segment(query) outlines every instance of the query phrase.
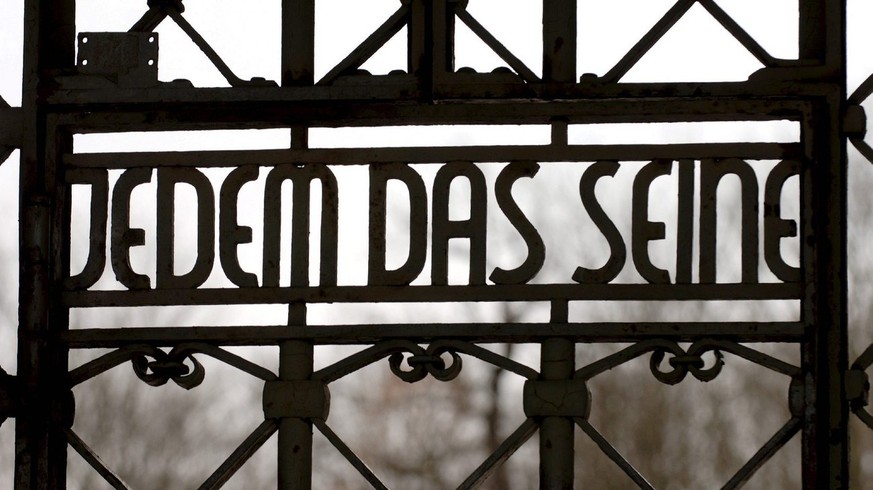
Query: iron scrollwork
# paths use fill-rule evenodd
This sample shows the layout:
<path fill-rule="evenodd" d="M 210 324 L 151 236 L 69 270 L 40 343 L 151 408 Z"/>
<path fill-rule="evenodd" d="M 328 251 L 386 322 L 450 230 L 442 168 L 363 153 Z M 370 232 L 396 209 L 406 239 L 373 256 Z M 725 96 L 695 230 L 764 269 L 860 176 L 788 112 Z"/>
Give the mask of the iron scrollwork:
<path fill-rule="evenodd" d="M 721 372 L 724 365 L 723 354 L 718 348 L 698 343 L 690 345 L 687 351 L 682 349 L 678 344 L 674 344 L 672 348 L 659 347 L 653 352 L 650 359 L 650 369 L 657 380 L 665 384 L 672 385 L 680 383 L 689 373 L 695 378 L 703 382 L 713 381 Z M 715 356 L 715 361 L 710 367 L 706 367 L 706 362 L 702 356 L 710 352 Z M 668 371 L 662 370 L 662 364 L 667 355 L 673 355 L 666 361 L 672 369 Z"/>
<path fill-rule="evenodd" d="M 451 381 L 459 375 L 462 368 L 462 360 L 458 353 L 448 347 L 435 344 L 428 346 L 426 349 L 411 343 L 405 351 L 412 355 L 408 357 L 402 352 L 395 352 L 389 356 L 389 365 L 393 374 L 404 381 L 411 383 L 423 380 L 428 374 L 441 381 Z M 448 365 L 442 355 L 450 355 L 451 361 Z M 404 359 L 410 370 L 403 370 Z"/>
<path fill-rule="evenodd" d="M 201 384 L 205 377 L 205 370 L 201 363 L 193 356 L 192 350 L 175 347 L 168 353 L 154 347 L 150 352 L 142 352 L 131 359 L 133 369 L 138 378 L 151 386 L 162 386 L 172 379 L 178 386 L 189 390 Z M 185 360 L 190 360 L 192 367 L 187 366 Z"/>

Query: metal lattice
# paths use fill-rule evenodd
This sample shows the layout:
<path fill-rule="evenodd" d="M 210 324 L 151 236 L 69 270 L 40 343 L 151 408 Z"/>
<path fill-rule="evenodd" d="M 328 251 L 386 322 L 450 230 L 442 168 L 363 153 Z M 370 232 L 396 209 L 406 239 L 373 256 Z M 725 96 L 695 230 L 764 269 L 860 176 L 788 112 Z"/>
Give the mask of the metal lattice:
<path fill-rule="evenodd" d="M 603 74 L 577 73 L 577 0 L 542 1 L 542 71 L 531 69 L 459 0 L 404 0 L 365 40 L 317 80 L 315 76 L 315 0 L 282 0 L 281 80 L 241 79 L 199 31 L 180 0 L 148 0 L 144 15 L 124 32 L 76 32 L 76 0 L 26 0 L 25 69 L 22 108 L 11 108 L 0 99 L 0 161 L 21 148 L 19 361 L 15 377 L 0 370 L 0 418 L 16 418 L 15 488 L 65 488 L 69 446 L 115 488 L 127 486 L 74 429 L 73 387 L 126 363 L 149 386 L 173 383 L 190 390 L 205 380 L 204 357 L 221 361 L 263 382 L 263 421 L 200 487 L 219 488 L 275 434 L 279 442 L 278 487 L 311 488 L 313 429 L 321 433 L 375 489 L 388 487 L 331 427 L 330 384 L 386 358 L 392 374 L 412 384 L 429 376 L 449 383 L 460 374 L 464 357 L 523 377 L 523 420 L 458 487 L 476 488 L 537 433 L 541 489 L 573 487 L 575 437 L 588 437 L 637 487 L 653 486 L 591 421 L 591 379 L 647 355 L 652 376 L 670 386 L 690 377 L 709 382 L 740 359 L 785 377 L 789 417 L 723 486 L 738 489 L 794 436 L 801 439 L 803 488 L 846 488 L 849 480 L 848 422 L 852 412 L 873 429 L 867 403 L 873 346 L 850 365 L 847 328 L 847 141 L 873 162 L 862 105 L 873 91 L 871 76 L 849 97 L 845 83 L 845 2 L 798 0 L 797 59 L 775 58 L 715 0 L 678 0 Z M 558 164 L 585 167 L 578 184 L 582 205 L 611 251 L 601 268 L 578 267 L 562 282 L 538 282 L 548 246 L 513 196 L 513 185 L 533 179 L 543 165 Z M 701 8 L 763 67 L 741 82 L 628 83 L 624 78 L 692 8 Z M 455 124 L 548 126 L 551 138 L 547 144 L 317 148 L 308 144 L 311 129 Z M 311 324 L 307 308 L 316 305 L 383 303 L 456 304 L 481 302 L 548 303 L 548 321 Z M 800 133 L 790 142 L 579 144 L 569 134 L 575 124 L 791 121 Z M 717 301 L 792 301 L 800 306 L 795 319 L 774 321 L 574 321 L 570 304 L 597 301 Z M 158 326 L 146 328 L 70 328 L 71 311 L 83 308 L 288 304 L 288 323 L 268 326 Z M 289 128 L 291 148 L 271 150 L 82 152 L 74 149 L 73 135 L 129 132 Z M 369 194 L 366 283 L 343 285 L 337 245 L 340 232 L 338 169 L 365 167 Z M 202 88 L 185 80 L 159 81 L 158 25 L 171 21 L 205 54 L 230 87 Z M 740 280 L 731 284 L 718 279 L 718 185 L 725 177 L 736 178 L 741 190 Z M 487 265 L 487 187 L 481 167 L 503 161 L 494 184 L 495 202 L 526 245 L 524 260 L 512 270 Z M 649 254 L 648 243 L 665 238 L 664 224 L 648 216 L 653 181 L 663 176 L 676 176 L 676 262 L 673 271 L 658 268 Z M 239 223 L 240 190 L 266 171 L 261 269 L 256 273 L 241 264 L 238 248 L 252 242 L 252 228 Z M 387 263 L 386 192 L 390 182 L 403 184 L 408 194 L 410 236 L 405 263 L 391 270 Z M 135 188 L 156 181 L 155 274 L 145 274 L 131 264 L 131 249 L 145 244 L 145 231 L 131 223 Z M 594 190 L 630 163 L 637 163 L 632 192 L 630 237 L 613 222 Z M 507 65 L 488 73 L 455 67 L 455 27 L 460 22 Z M 80 273 L 70 272 L 73 189 L 89 188 L 89 254 Z M 196 197 L 197 246 L 175 243 L 178 184 L 190 186 Z M 404 29 L 408 38 L 406 66 L 385 75 L 372 75 L 361 67 Z M 540 344 L 541 366 L 538 371 L 483 344 Z M 280 362 L 276 372 L 226 349 L 238 345 L 278 346 Z M 364 344 L 363 350 L 315 370 L 314 345 Z M 460 285 L 449 279 L 450 241 L 469 242 L 468 273 Z M 577 344 L 624 343 L 624 348 L 581 366 L 576 361 Z M 454 181 L 469 183 L 469 218 L 459 219 L 448 210 Z M 783 186 L 794 176 L 799 182 L 797 221 L 781 215 Z M 800 362 L 790 363 L 761 351 L 757 345 L 773 342 L 795 345 Z M 109 351 L 71 370 L 68 354 L 83 348 Z M 176 250 L 197 248 L 190 272 L 176 274 Z M 282 186 L 290 182 L 294 191 L 290 226 L 283 221 Z M 783 256 L 782 239 L 797 239 L 799 264 L 794 266 Z M 312 211 L 318 211 L 318 264 L 310 263 L 313 228 Z M 435 167 L 430 200 L 418 167 Z M 629 263 L 642 280 L 628 283 L 619 276 Z M 222 287 L 205 285 L 216 268 L 227 278 Z M 281 251 L 284 225 L 292 243 L 290 258 Z M 207 175 L 209 169 L 225 169 L 220 180 Z"/>

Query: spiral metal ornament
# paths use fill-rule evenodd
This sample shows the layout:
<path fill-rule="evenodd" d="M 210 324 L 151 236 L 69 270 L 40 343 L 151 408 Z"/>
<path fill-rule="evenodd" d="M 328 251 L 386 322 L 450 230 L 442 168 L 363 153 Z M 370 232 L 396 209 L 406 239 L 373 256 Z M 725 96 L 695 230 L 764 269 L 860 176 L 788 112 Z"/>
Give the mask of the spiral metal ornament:
<path fill-rule="evenodd" d="M 389 356 L 389 365 L 393 374 L 404 381 L 411 383 L 423 380 L 428 374 L 441 381 L 451 381 L 459 375 L 462 368 L 462 359 L 456 352 L 446 347 L 437 345 L 430 346 L 426 349 L 416 345 L 410 345 L 407 352 L 395 352 Z M 442 355 L 449 354 L 451 361 L 448 365 Z M 403 366 L 404 359 L 409 369 L 404 371 Z M 412 355 L 407 357 L 407 353 Z"/>
<path fill-rule="evenodd" d="M 689 373 L 700 381 L 707 382 L 714 380 L 721 372 L 724 364 L 723 355 L 719 349 L 703 344 L 694 344 L 686 351 L 677 344 L 670 348 L 660 347 L 652 353 L 650 360 L 650 368 L 657 381 L 670 385 L 675 385 L 682 381 Z M 706 367 L 706 362 L 702 356 L 711 351 L 715 357 L 715 361 L 710 367 Z M 672 369 L 662 371 L 662 363 L 669 353 L 671 357 L 666 361 Z"/>
<path fill-rule="evenodd" d="M 149 352 L 144 352 L 133 357 L 131 361 L 135 374 L 143 381 L 151 386 L 162 386 L 170 380 L 184 389 L 191 389 L 201 384 L 205 377 L 205 370 L 189 350 L 183 350 L 173 349 L 168 353 L 153 347 Z M 192 368 L 186 364 L 186 359 L 191 362 Z"/>

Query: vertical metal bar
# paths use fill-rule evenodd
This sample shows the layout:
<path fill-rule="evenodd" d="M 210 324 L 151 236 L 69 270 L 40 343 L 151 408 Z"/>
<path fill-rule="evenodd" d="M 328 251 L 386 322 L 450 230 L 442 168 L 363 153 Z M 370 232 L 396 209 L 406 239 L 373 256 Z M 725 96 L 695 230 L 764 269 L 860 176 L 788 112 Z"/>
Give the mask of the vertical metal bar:
<path fill-rule="evenodd" d="M 410 0 L 411 4 L 408 28 L 408 72 L 418 77 L 422 95 L 425 100 L 433 100 L 435 89 L 447 72 L 454 72 L 454 30 L 455 20 L 454 7 L 446 0 Z"/>
<path fill-rule="evenodd" d="M 800 53 L 802 58 L 817 60 L 821 69 L 820 80 L 829 82 L 834 90 L 816 103 L 813 116 L 812 141 L 813 160 L 811 174 L 813 216 L 811 221 L 814 249 L 807 280 L 812 282 L 812 292 L 807 297 L 811 316 L 803 352 L 804 373 L 806 377 L 805 424 L 803 439 L 803 488 L 848 488 L 848 406 L 844 394 L 844 374 L 848 366 L 846 257 L 847 161 L 846 143 L 841 126 L 846 101 L 845 72 L 845 1 L 801 0 L 800 5 Z"/>
<path fill-rule="evenodd" d="M 309 85 L 314 84 L 314 66 L 315 0 L 282 0 L 282 86 Z M 312 484 L 312 452 L 313 430 L 310 421 L 297 418 L 284 418 L 279 421 L 278 438 L 278 489 L 310 489 Z M 279 379 L 284 380 L 302 380 L 310 378 L 313 371 L 313 344 L 301 341 L 288 341 L 280 344 Z M 306 304 L 290 304 L 288 323 L 289 329 L 306 324 Z M 291 148 L 308 149 L 308 127 L 296 126 L 291 129 Z M 301 191 L 295 187 L 295 197 Z M 308 270 L 302 272 L 308 279 Z"/>
<path fill-rule="evenodd" d="M 455 17 L 452 9 L 447 4 L 448 0 L 434 0 L 429 4 L 433 11 L 431 15 L 432 19 L 433 53 L 432 64 L 432 72 L 437 83 L 444 78 L 444 73 L 454 71 L 454 56 L 452 47 L 454 38 L 454 21 Z"/>
<path fill-rule="evenodd" d="M 282 0 L 282 86 L 301 85 L 310 85 L 314 83 L 314 54 L 315 0 Z"/>
<path fill-rule="evenodd" d="M 312 468 L 312 449 L 313 433 L 312 424 L 308 420 L 296 418 L 282 418 L 280 422 L 278 432 L 278 489 L 310 489 L 312 484 L 311 472 Z M 302 380 L 309 379 L 313 372 L 313 344 L 301 341 L 287 341 L 280 344 L 279 380 Z M 306 306 L 301 304 L 291 304 L 289 308 L 289 326 L 305 324 Z"/>
<path fill-rule="evenodd" d="M 543 81 L 571 83 L 576 81 L 577 25 L 577 0 L 543 0 Z"/>
<path fill-rule="evenodd" d="M 410 0 L 410 20 L 407 31 L 407 43 L 408 71 L 410 74 L 420 76 L 423 69 L 430 64 L 426 58 L 428 51 L 426 43 L 426 26 L 427 22 L 426 11 L 426 5 L 424 0 Z"/>
<path fill-rule="evenodd" d="M 540 431 L 540 489 L 573 489 L 574 475 L 574 439 L 575 425 L 570 417 L 544 417 Z M 569 380 L 573 376 L 575 368 L 575 344 L 569 340 L 555 338 L 546 340 L 542 343 L 541 366 L 541 375 L 543 380 Z M 568 322 L 568 301 L 552 301 L 551 323 L 565 324 Z"/>
<path fill-rule="evenodd" d="M 58 276 L 57 271 L 64 265 L 60 258 L 58 219 L 63 213 L 57 209 L 59 181 L 54 166 L 57 144 L 67 145 L 70 137 L 47 133 L 46 115 L 39 93 L 47 74 L 74 67 L 75 15 L 75 0 L 27 0 L 25 4 L 25 41 L 22 110 L 24 117 L 20 178 L 20 275 L 19 296 L 18 375 L 22 389 L 21 409 L 16 424 L 15 488 L 45 489 L 64 488 L 66 472 L 66 442 L 62 429 L 72 422 L 72 404 L 69 392 L 64 383 L 67 371 L 67 350 L 49 340 L 48 330 L 66 329 L 67 322 L 56 300 Z"/>

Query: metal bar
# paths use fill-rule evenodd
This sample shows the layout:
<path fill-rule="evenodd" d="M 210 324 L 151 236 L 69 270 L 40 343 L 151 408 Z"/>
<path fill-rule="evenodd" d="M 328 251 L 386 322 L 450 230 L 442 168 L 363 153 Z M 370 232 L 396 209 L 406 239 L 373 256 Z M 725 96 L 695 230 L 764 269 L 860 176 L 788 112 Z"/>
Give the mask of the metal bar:
<path fill-rule="evenodd" d="M 484 484 L 494 471 L 516 452 L 522 445 L 530 439 L 536 431 L 538 427 L 535 421 L 531 418 L 527 418 L 476 470 L 458 487 L 458 490 L 473 490 Z"/>
<path fill-rule="evenodd" d="M 317 84 L 326 85 L 333 83 L 339 76 L 347 75 L 351 71 L 358 68 L 377 52 L 381 47 L 398 33 L 409 22 L 409 6 L 402 5 L 396 12 L 389 17 L 380 27 L 369 36 L 344 59 L 327 73 Z"/>
<path fill-rule="evenodd" d="M 791 419 L 772 436 L 738 472 L 723 486 L 723 490 L 733 490 L 742 487 L 755 472 L 762 466 L 800 430 L 803 424 L 800 418 L 795 417 Z"/>
<path fill-rule="evenodd" d="M 368 343 L 380 340 L 412 338 L 427 341 L 444 337 L 462 339 L 468 342 L 538 342 L 550 337 L 563 337 L 579 343 L 604 342 L 629 342 L 657 338 L 688 342 L 703 336 L 713 339 L 728 339 L 738 342 L 798 342 L 803 339 L 805 323 L 801 322 L 650 323 L 622 322 L 603 323 L 447 323 L 348 325 L 310 325 L 292 330 L 282 326 L 175 326 L 147 328 L 82 328 L 59 333 L 56 338 L 74 348 L 116 348 L 147 342 L 157 345 L 171 346 L 183 342 L 209 342 L 227 346 L 250 345 L 274 345 L 286 340 L 308 340 L 318 345 Z"/>
<path fill-rule="evenodd" d="M 278 461 L 278 488 L 291 490 L 310 489 L 312 484 L 312 422 L 306 419 L 294 418 L 284 418 L 279 420 Z M 313 344 L 305 341 L 291 340 L 280 343 L 279 380 L 309 380 L 313 373 Z M 292 331 L 306 323 L 306 309 L 303 303 L 289 304 L 289 323 L 288 330 Z"/>
<path fill-rule="evenodd" d="M 235 87 L 248 83 L 238 77 L 221 58 L 215 50 L 209 44 L 177 10 L 170 9 L 165 11 L 173 20 L 201 50 L 218 70 L 231 86 Z"/>
<path fill-rule="evenodd" d="M 606 83 L 614 83 L 619 81 L 649 50 L 656 43 L 675 25 L 696 2 L 698 0 L 679 0 L 668 11 L 628 52 L 609 72 L 602 76 L 601 80 Z"/>
<path fill-rule="evenodd" d="M 201 168 L 246 166 L 273 166 L 286 164 L 362 165 L 402 161 L 410 164 L 429 163 L 440 164 L 451 161 L 480 162 L 503 162 L 515 160 L 532 160 L 543 163 L 559 162 L 571 165 L 601 160 L 648 161 L 659 159 L 707 159 L 732 157 L 753 160 L 768 160 L 790 158 L 802 154 L 802 147 L 795 143 L 714 143 L 709 144 L 621 145 L 570 145 L 559 147 L 541 145 L 445 147 L 385 148 L 321 148 L 301 150 L 201 151 L 162 153 L 158 152 L 104 153 L 69 154 L 64 156 L 64 163 L 72 168 L 95 168 L 118 169 L 142 167 L 194 167 Z"/>
<path fill-rule="evenodd" d="M 63 382 L 67 369 L 67 350 L 44 340 L 50 332 L 66 329 L 67 325 L 63 307 L 59 307 L 56 290 L 58 273 L 64 262 L 56 245 L 60 241 L 59 204 L 57 190 L 56 156 L 70 147 L 71 138 L 62 133 L 46 132 L 45 102 L 40 91 L 49 73 L 73 68 L 75 64 L 75 2 L 71 0 L 26 0 L 24 4 L 24 55 L 22 113 L 22 143 L 19 182 L 19 310 L 17 378 L 22 391 L 20 410 L 16 419 L 15 488 L 44 489 L 65 488 L 67 441 L 63 432 L 72 416 L 72 407 L 62 401 L 70 394 Z"/>
<path fill-rule="evenodd" d="M 774 58 L 753 38 L 728 14 L 712 0 L 697 0 L 713 17 L 717 21 L 760 62 L 767 67 L 776 65 L 778 60 Z"/>
<path fill-rule="evenodd" d="M 116 490 L 127 490 L 130 488 L 125 482 L 106 466 L 97 454 L 76 434 L 70 429 L 65 429 L 64 434 L 70 446 L 94 469 Z M 26 487 L 16 487 L 20 489 Z"/>
<path fill-rule="evenodd" d="M 503 60 L 527 82 L 536 82 L 540 81 L 538 76 L 510 51 L 483 26 L 465 9 L 456 6 L 455 13 L 459 19 Z"/>
<path fill-rule="evenodd" d="M 315 0 L 282 0 L 282 76 L 281 83 L 282 87 L 297 86 L 310 86 L 314 81 L 314 62 Z"/>
<path fill-rule="evenodd" d="M 318 429 L 328 440 L 349 462 L 375 489 L 389 490 L 370 469 L 332 430 L 323 420 L 318 419 L 314 419 L 313 422 Z"/>
<path fill-rule="evenodd" d="M 682 300 L 768 300 L 801 299 L 804 292 L 803 284 L 795 283 L 778 284 L 675 284 L 671 285 L 653 284 L 548 284 L 461 286 L 415 286 L 403 287 L 381 286 L 351 286 L 284 288 L 220 288 L 108 291 L 83 291 L 67 292 L 62 295 L 63 304 L 69 307 L 139 306 L 241 304 L 278 304 L 295 302 L 316 303 L 397 302 L 423 302 L 540 301 L 563 300 L 578 301 L 591 300 L 606 301 L 644 298 L 648 301 Z"/>
<path fill-rule="evenodd" d="M 221 465 L 199 488 L 201 490 L 208 490 L 221 488 L 252 455 L 278 430 L 278 423 L 274 420 L 265 420 L 247 437 Z"/>
<path fill-rule="evenodd" d="M 575 422 L 610 459 L 642 489 L 650 490 L 654 490 L 653 486 L 619 453 L 617 449 L 610 444 L 586 419 L 578 418 L 574 418 Z"/>
<path fill-rule="evenodd" d="M 129 32 L 149 32 L 154 30 L 168 15 L 164 9 L 157 7 L 151 7 L 129 30 Z"/>
<path fill-rule="evenodd" d="M 175 116 L 179 122 L 198 117 L 219 122 L 228 118 L 248 122 L 262 120 L 271 115 L 287 119 L 300 117 L 287 111 L 302 109 L 296 106 L 286 107 L 290 103 L 300 104 L 319 103 L 318 111 L 333 113 L 340 111 L 353 123 L 357 119 L 369 120 L 376 114 L 369 111 L 351 111 L 353 107 L 365 108 L 366 104 L 381 103 L 396 110 L 411 106 L 421 109 L 426 108 L 414 80 L 394 77 L 363 77 L 359 80 L 332 86 L 284 87 L 257 86 L 198 88 L 168 88 L 161 86 L 140 89 L 112 88 L 51 91 L 46 96 L 47 103 L 58 106 L 73 106 L 76 114 L 99 111 L 114 112 L 125 110 L 157 112 L 176 109 Z M 762 98 L 809 97 L 826 93 L 829 85 L 815 79 L 787 80 L 754 77 L 749 81 L 700 83 L 585 83 L 561 85 L 560 90 L 550 83 L 535 84 L 512 82 L 463 82 L 458 80 L 440 87 L 440 95 L 444 102 L 467 107 L 472 118 L 478 110 L 486 110 L 485 114 L 495 112 L 489 104 L 471 104 L 470 100 L 481 99 L 496 103 L 534 106 L 539 110 L 549 111 L 561 107 L 569 101 L 590 104 L 594 107 L 623 98 L 640 99 L 639 103 L 666 105 L 665 100 L 675 101 L 682 105 L 702 98 L 717 97 L 731 100 L 731 105 L 721 101 L 722 108 L 714 108 L 715 114 L 733 108 L 734 103 L 742 106 Z M 659 117 L 658 111 L 647 112 L 630 105 L 625 110 L 636 110 L 639 118 L 644 116 Z M 239 114 L 227 114 L 226 104 L 235 104 Z M 550 104 L 530 102 L 550 98 Z M 348 102 L 351 106 L 337 105 L 338 100 Z M 254 110 L 258 102 L 268 104 Z M 782 100 L 786 103 L 798 103 L 797 100 Z M 444 109 L 438 106 L 429 109 L 437 111 Z M 674 112 L 667 107 L 663 110 L 668 114 Z M 705 115 L 708 111 L 701 109 L 698 114 Z M 388 120 L 385 113 L 378 115 Z"/>
<path fill-rule="evenodd" d="M 849 404 L 844 394 L 844 376 L 848 369 L 847 258 L 847 142 L 841 128 L 847 105 L 846 70 L 846 1 L 832 2 L 822 0 L 800 0 L 800 58 L 816 63 L 820 78 L 831 83 L 831 91 L 820 99 L 812 115 L 811 153 L 816 164 L 809 171 L 812 200 L 809 234 L 813 237 L 810 265 L 807 270 L 812 296 L 805 302 L 808 308 L 803 317 L 809 319 L 808 342 L 802 347 L 802 358 L 805 377 L 804 424 L 802 445 L 803 489 L 845 488 L 850 482 L 848 432 Z"/>
<path fill-rule="evenodd" d="M 573 419 L 566 417 L 544 417 L 541 423 L 540 436 L 540 467 L 539 474 L 540 488 L 572 488 L 574 483 L 574 428 Z M 568 380 L 573 377 L 575 370 L 575 344 L 569 340 L 558 338 L 551 338 L 542 342 L 541 355 L 541 380 Z M 552 301 L 551 323 L 567 323 L 568 304 L 564 301 Z"/>
<path fill-rule="evenodd" d="M 576 81 L 577 20 L 577 0 L 543 0 L 543 49 L 542 80 L 548 82 L 572 83 Z"/>

